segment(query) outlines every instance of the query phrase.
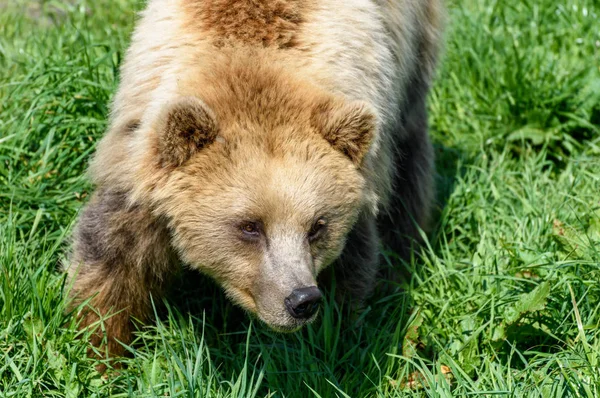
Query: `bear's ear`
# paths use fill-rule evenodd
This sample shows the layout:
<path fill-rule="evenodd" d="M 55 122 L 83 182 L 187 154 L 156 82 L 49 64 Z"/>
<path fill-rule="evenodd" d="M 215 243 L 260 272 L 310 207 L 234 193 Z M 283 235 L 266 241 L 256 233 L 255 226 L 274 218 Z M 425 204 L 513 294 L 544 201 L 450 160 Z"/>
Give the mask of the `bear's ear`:
<path fill-rule="evenodd" d="M 159 135 L 158 146 L 160 162 L 163 167 L 174 166 L 180 166 L 200 150 L 214 141 L 218 134 L 218 127 L 213 112 L 199 99 L 192 97 L 184 97 L 168 105 L 163 111 L 156 126 Z"/>
<path fill-rule="evenodd" d="M 377 118 L 369 105 L 361 101 L 357 101 L 349 103 L 330 100 L 320 104 L 313 110 L 311 120 L 312 126 L 335 148 L 347 156 L 355 165 L 360 166 L 365 156 L 369 149 L 374 136 L 377 123 Z"/>

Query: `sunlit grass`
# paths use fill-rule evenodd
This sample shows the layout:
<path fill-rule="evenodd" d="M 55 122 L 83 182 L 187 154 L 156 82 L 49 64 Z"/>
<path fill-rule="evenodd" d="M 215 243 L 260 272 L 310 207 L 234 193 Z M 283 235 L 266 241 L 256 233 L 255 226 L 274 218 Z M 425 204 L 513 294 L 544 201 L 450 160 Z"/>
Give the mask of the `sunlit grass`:
<path fill-rule="evenodd" d="M 600 29 L 600 6 L 594 0 L 539 0 L 536 4 L 514 0 L 488 2 L 471 0 L 450 2 L 445 56 L 430 101 L 432 134 L 436 145 L 439 201 L 437 225 L 423 249 L 410 262 L 397 265 L 410 269 L 412 276 L 398 291 L 375 295 L 358 321 L 328 300 L 317 323 L 294 335 L 276 335 L 231 306 L 216 286 L 203 279 L 185 281 L 165 303 L 157 303 L 158 321 L 141 328 L 122 369 L 99 375 L 71 316 L 64 312 L 68 287 L 57 267 L 64 257 L 70 229 L 91 188 L 85 177 L 87 162 L 105 128 L 109 101 L 116 88 L 119 64 L 141 3 L 103 0 L 92 2 L 0 3 L 0 396 L 183 396 L 188 397 L 273 396 L 304 397 L 425 396 L 600 397 Z"/>

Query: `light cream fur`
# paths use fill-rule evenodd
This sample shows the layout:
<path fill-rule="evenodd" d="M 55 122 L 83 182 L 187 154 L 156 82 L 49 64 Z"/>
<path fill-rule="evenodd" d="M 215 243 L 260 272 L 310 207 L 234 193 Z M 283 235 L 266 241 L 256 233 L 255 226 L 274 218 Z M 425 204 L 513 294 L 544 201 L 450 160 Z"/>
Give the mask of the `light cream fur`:
<path fill-rule="evenodd" d="M 386 203 L 392 189 L 392 160 L 387 149 L 394 135 L 401 131 L 397 126 L 397 119 L 407 79 L 416 67 L 425 68 L 431 75 L 441 29 L 441 6 L 437 0 L 347 0 L 342 2 L 335 0 L 315 0 L 298 32 L 297 47 L 281 49 L 265 48 L 258 51 L 257 62 L 280 65 L 300 78 L 333 93 L 339 93 L 350 99 L 361 100 L 371 104 L 376 110 L 381 124 L 367 158 L 366 174 L 369 184 L 364 194 L 372 213 L 376 214 Z M 138 143 L 146 137 L 123 135 L 124 127 L 134 119 L 146 124 L 166 104 L 188 89 L 183 84 L 191 74 L 214 65 L 215 52 L 210 31 L 205 30 L 201 20 L 191 22 L 187 3 L 191 0 L 151 0 L 144 12 L 136 30 L 121 73 L 121 85 L 113 103 L 110 129 L 100 144 L 90 172 L 95 183 L 109 182 L 130 190 L 137 179 L 130 175 L 139 164 L 134 153 L 145 146 Z M 416 36 L 424 33 L 428 38 L 431 55 L 426 58 L 427 63 L 416 64 Z"/>

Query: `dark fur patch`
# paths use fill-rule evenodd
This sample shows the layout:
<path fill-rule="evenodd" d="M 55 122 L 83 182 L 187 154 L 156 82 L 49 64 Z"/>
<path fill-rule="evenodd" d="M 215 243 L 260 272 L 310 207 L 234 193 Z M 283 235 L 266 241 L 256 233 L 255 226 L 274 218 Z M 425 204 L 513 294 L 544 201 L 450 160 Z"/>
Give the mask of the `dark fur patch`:
<path fill-rule="evenodd" d="M 105 269 L 106 273 L 112 273 L 114 268 L 120 268 L 129 267 L 132 272 L 144 271 L 139 269 L 138 265 L 145 263 L 158 263 L 157 273 L 164 272 L 159 262 L 164 262 L 168 259 L 170 247 L 168 231 L 165 220 L 158 219 L 152 215 L 150 209 L 141 206 L 128 204 L 126 192 L 99 189 L 81 215 L 75 234 L 75 253 L 76 260 L 88 264 L 97 264 Z"/>
<path fill-rule="evenodd" d="M 205 27 L 215 32 L 221 41 L 230 40 L 267 47 L 289 48 L 297 45 L 297 33 L 302 23 L 307 1 L 294 0 L 209 0 L 201 2 L 192 0 L 188 2 L 195 10 L 195 15 L 199 15 Z"/>
<path fill-rule="evenodd" d="M 354 308 L 360 308 L 372 293 L 376 285 L 379 259 L 379 242 L 376 221 L 370 216 L 362 213 L 348 236 L 344 251 L 334 264 L 319 276 L 319 286 L 330 286 L 334 277 L 336 281 L 336 299 L 340 302 L 349 302 Z"/>
<path fill-rule="evenodd" d="M 429 81 L 424 69 L 415 72 L 409 83 L 405 100 L 400 112 L 400 123 L 403 133 L 395 136 L 405 138 L 394 141 L 394 161 L 395 165 L 394 190 L 387 212 L 381 212 L 378 222 L 384 244 L 405 259 L 409 258 L 412 248 L 420 241 L 418 228 L 428 231 L 430 213 L 433 196 L 433 186 L 434 158 L 433 148 L 427 133 L 428 127 L 426 101 L 429 85 Z"/>
<path fill-rule="evenodd" d="M 108 264 L 118 262 L 120 256 L 118 244 L 116 248 L 109 240 L 110 218 L 121 209 L 125 207 L 125 194 L 118 192 L 98 192 L 92 199 L 83 212 L 79 220 L 75 236 L 77 245 L 76 251 L 80 260 L 87 263 L 96 263 L 104 261 Z"/>
<path fill-rule="evenodd" d="M 125 132 L 129 134 L 134 132 L 138 129 L 140 125 L 140 121 L 138 120 L 133 120 L 129 122 L 128 122 L 126 126 L 125 127 Z"/>

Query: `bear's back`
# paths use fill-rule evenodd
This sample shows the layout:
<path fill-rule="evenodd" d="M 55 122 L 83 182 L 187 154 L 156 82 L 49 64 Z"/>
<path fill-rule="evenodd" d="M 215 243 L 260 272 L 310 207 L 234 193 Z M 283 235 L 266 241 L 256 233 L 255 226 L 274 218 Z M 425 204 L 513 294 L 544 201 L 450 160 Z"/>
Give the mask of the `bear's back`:
<path fill-rule="evenodd" d="M 377 112 L 381 127 L 365 163 L 373 181 L 370 198 L 374 211 L 380 199 L 387 196 L 391 188 L 391 156 L 386 149 L 396 129 L 397 117 L 406 84 L 416 68 L 418 42 L 428 32 L 435 36 L 438 22 L 430 15 L 439 7 L 438 0 L 344 0 L 150 0 L 136 28 L 121 71 L 121 82 L 113 104 L 109 132 L 99 145 L 91 175 L 97 183 L 123 173 L 131 156 L 131 126 L 139 126 L 165 103 L 178 95 L 185 76 L 214 66 L 214 59 L 223 53 L 232 56 L 245 53 L 242 49 L 252 48 L 253 62 L 268 65 L 281 65 L 299 78 L 333 93 L 371 104 Z"/>

